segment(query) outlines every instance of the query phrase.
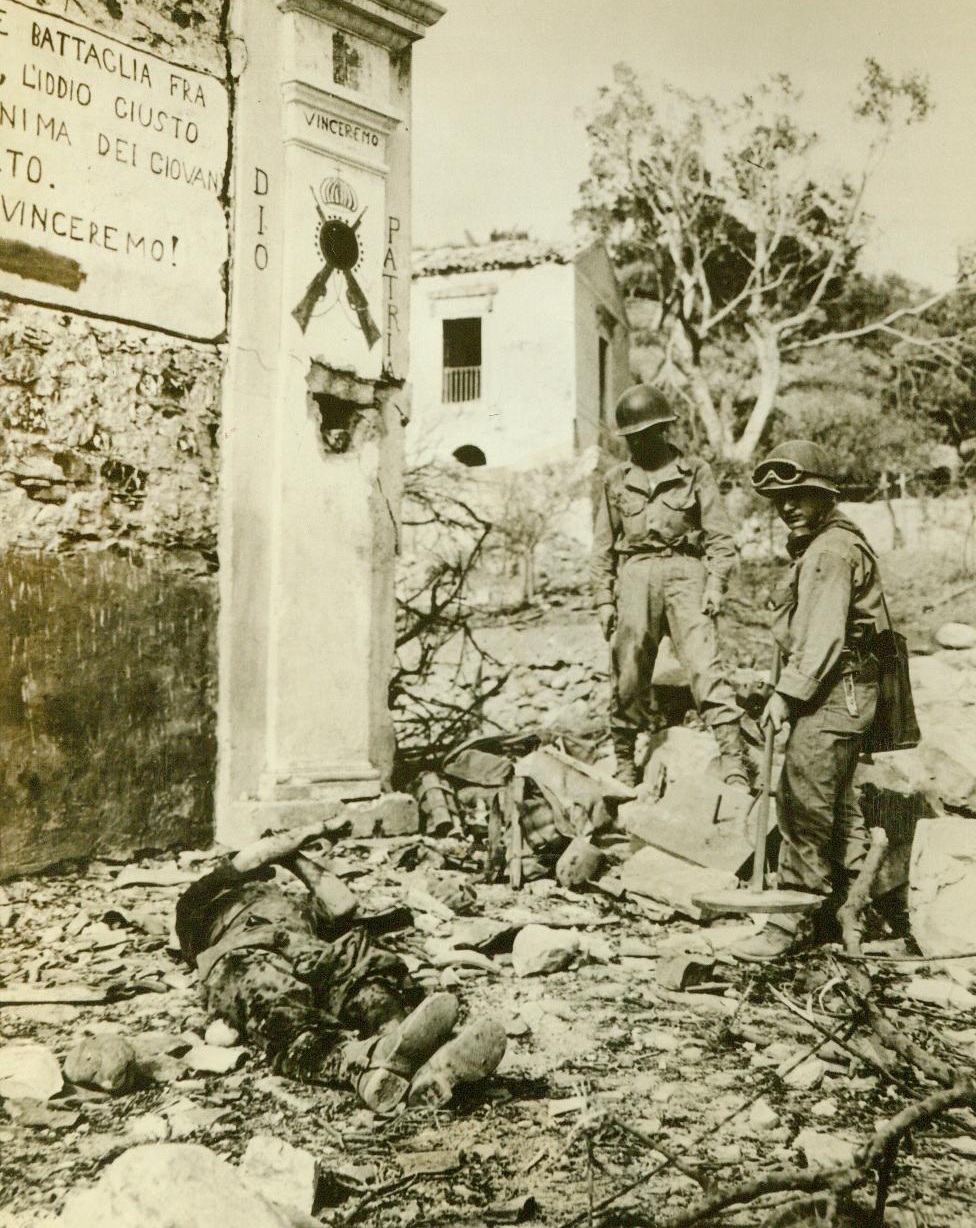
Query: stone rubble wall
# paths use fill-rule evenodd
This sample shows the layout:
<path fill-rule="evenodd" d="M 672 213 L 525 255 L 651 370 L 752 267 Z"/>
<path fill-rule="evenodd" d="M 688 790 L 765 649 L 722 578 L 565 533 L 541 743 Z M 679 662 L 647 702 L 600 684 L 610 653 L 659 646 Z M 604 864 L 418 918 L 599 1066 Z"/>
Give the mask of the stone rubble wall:
<path fill-rule="evenodd" d="M 63 860 L 207 839 L 211 829 L 215 754 L 216 509 L 220 391 L 223 357 L 219 349 L 140 329 L 0 298 L 0 812 L 0 880 Z M 178 64 L 225 78 L 228 57 L 217 0 L 102 0 L 68 14 L 81 25 Z"/>

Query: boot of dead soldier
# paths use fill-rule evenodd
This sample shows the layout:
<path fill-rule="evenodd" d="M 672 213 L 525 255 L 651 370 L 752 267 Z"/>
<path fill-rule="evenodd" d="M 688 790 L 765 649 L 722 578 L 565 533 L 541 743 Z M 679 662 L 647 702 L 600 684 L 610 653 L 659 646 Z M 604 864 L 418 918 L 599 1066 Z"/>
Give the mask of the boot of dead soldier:
<path fill-rule="evenodd" d="M 458 999 L 451 993 L 437 993 L 427 998 L 406 1018 L 379 1036 L 349 1043 L 344 1047 L 342 1072 L 351 1082 L 366 1105 L 376 1112 L 390 1113 L 406 1096 L 413 1076 L 444 1043 L 450 1035 L 457 1020 Z"/>
<path fill-rule="evenodd" d="M 635 760 L 637 731 L 616 727 L 611 729 L 611 734 L 616 764 L 614 775 L 620 783 L 630 788 L 635 788 L 640 782 Z"/>
<path fill-rule="evenodd" d="M 499 1021 L 488 1018 L 480 1018 L 468 1023 L 457 1035 L 440 1047 L 414 1077 L 409 1088 L 408 1102 L 411 1106 L 421 1104 L 437 1107 L 447 1104 L 458 1085 L 480 1081 L 493 1073 L 498 1066 L 505 1052 L 507 1041 L 505 1029 Z"/>

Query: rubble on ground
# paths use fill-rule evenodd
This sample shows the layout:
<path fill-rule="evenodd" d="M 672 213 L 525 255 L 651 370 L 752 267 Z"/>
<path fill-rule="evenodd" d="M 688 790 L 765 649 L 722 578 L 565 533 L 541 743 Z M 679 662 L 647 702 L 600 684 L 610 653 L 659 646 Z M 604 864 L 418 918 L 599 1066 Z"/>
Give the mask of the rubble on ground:
<path fill-rule="evenodd" d="M 717 1188 L 734 1187 L 778 1165 L 786 1170 L 840 1169 L 853 1189 L 869 1170 L 857 1168 L 877 1127 L 922 1096 L 951 1096 L 945 1069 L 962 1076 L 976 1068 L 976 979 L 963 962 L 932 966 L 913 958 L 912 935 L 926 954 L 968 942 L 959 892 L 969 870 L 966 824 L 879 762 L 865 768 L 860 788 L 901 798 L 902 847 L 913 848 L 909 905 L 914 935 L 867 934 L 862 963 L 847 963 L 836 946 L 776 969 L 745 968 L 726 953 L 753 925 L 724 918 L 701 922 L 692 895 L 735 885 L 749 853 L 751 799 L 732 795 L 710 769 L 709 734 L 672 729 L 649 747 L 651 769 L 636 794 L 614 781 L 608 765 L 530 736 L 473 739 L 426 774 L 423 791 L 390 807 L 337 809 L 302 855 L 313 868 L 301 876 L 275 870 L 285 890 L 304 891 L 333 879 L 355 902 L 350 917 L 384 919 L 384 939 L 428 991 L 451 989 L 471 1016 L 502 1019 L 508 1047 L 494 1078 L 464 1087 L 445 1110 L 414 1106 L 384 1121 L 339 1085 L 303 1084 L 275 1076 L 226 1024 L 206 1019 L 170 933 L 174 904 L 185 884 L 214 867 L 221 850 L 197 850 L 122 867 L 101 861 L 0 887 L 0 1027 L 0 1177 L 23 1224 L 96 1222 L 153 1224 L 211 1222 L 219 1215 L 250 1225 L 540 1222 L 564 1225 L 594 1196 L 605 1199 L 645 1172 L 629 1207 L 677 1217 L 703 1196 L 697 1165 Z M 936 1225 L 955 1223 L 949 1193 L 973 1158 L 966 1148 L 976 1120 L 970 1106 L 914 1132 L 915 1158 L 897 1171 L 897 1186 Z M 685 825 L 704 833 L 698 846 L 680 842 Z M 401 815 L 389 832 L 376 815 Z"/>

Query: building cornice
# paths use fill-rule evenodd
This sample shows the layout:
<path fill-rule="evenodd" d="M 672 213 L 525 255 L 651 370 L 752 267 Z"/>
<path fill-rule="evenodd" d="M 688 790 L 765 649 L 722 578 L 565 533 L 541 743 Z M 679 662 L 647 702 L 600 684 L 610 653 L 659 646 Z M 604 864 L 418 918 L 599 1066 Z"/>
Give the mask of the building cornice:
<path fill-rule="evenodd" d="M 278 9 L 284 13 L 297 12 L 314 19 L 338 25 L 352 33 L 397 52 L 425 35 L 426 31 L 444 15 L 445 9 L 433 0 L 278 0 Z"/>

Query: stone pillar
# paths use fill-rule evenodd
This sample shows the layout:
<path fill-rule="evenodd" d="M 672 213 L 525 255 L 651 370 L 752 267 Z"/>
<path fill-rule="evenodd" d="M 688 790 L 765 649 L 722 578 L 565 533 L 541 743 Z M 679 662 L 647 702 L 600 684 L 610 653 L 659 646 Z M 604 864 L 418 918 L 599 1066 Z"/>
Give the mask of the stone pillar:
<path fill-rule="evenodd" d="M 410 273 L 409 175 L 410 45 L 443 14 L 438 4 L 420 0 L 236 0 L 231 19 L 231 71 L 236 80 L 233 206 L 234 228 L 228 364 L 222 415 L 217 839 L 235 847 L 267 828 L 309 822 L 336 801 L 374 796 L 388 780 L 394 745 L 386 698 L 394 646 L 394 559 L 397 545 Z"/>

